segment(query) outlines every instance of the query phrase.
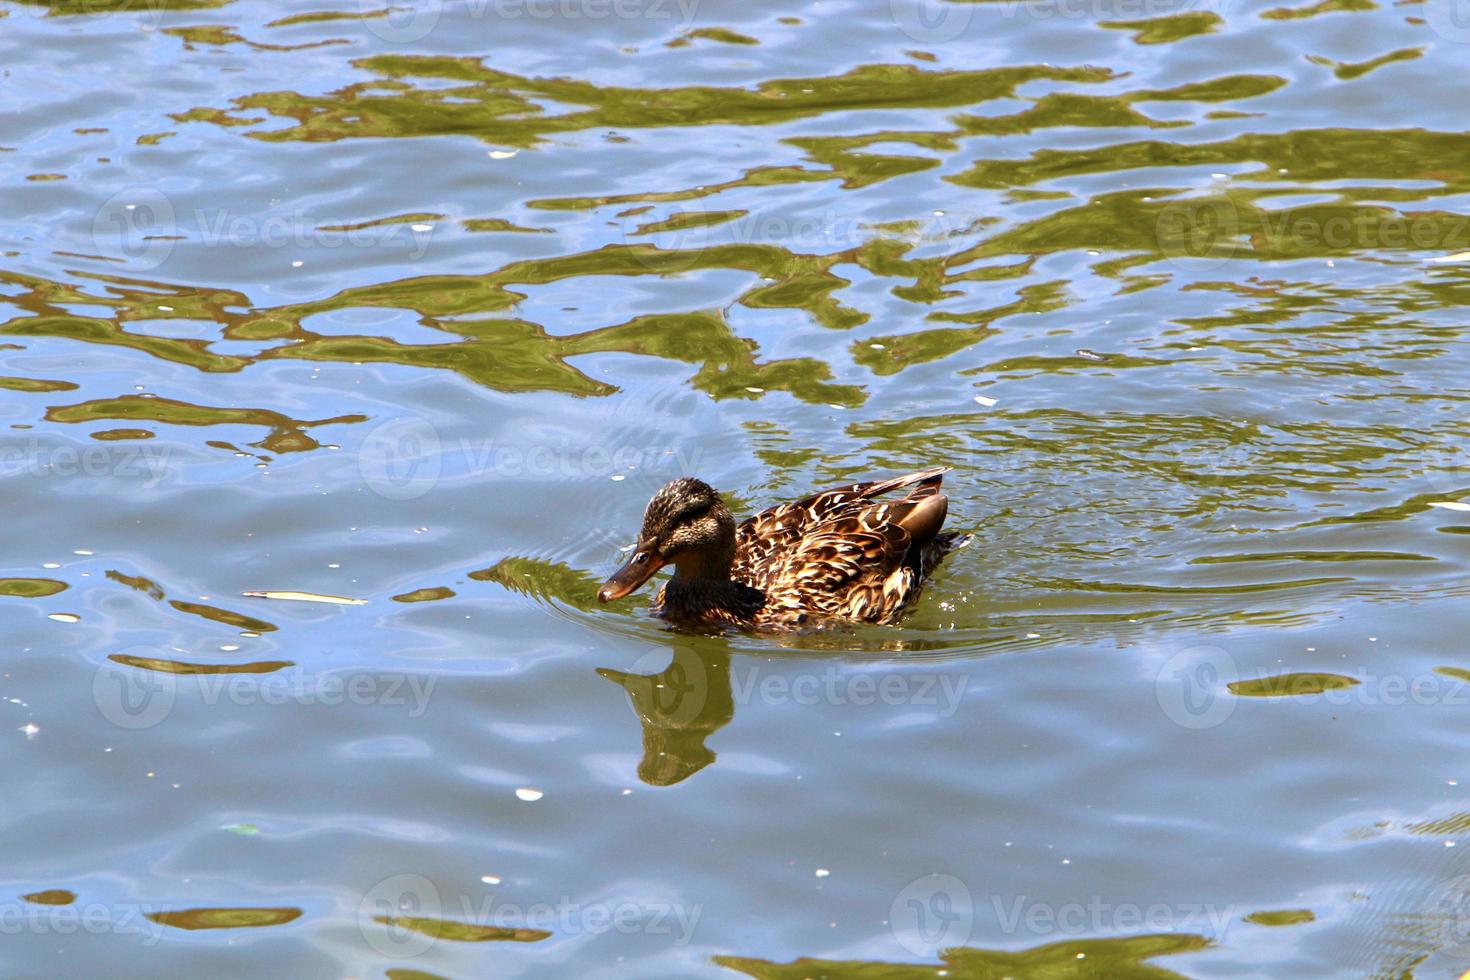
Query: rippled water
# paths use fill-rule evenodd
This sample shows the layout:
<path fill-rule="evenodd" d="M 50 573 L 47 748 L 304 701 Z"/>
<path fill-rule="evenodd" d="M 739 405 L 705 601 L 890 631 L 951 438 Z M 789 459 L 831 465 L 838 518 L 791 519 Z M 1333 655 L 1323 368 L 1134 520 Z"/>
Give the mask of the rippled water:
<path fill-rule="evenodd" d="M 1469 521 L 1470 142 L 1456 88 L 1470 61 L 1470 22 L 1450 0 L 1219 4 L 1205 0 L 898 0 L 761 7 L 718 0 L 478 0 L 337 9 L 303 0 L 0 0 L 0 472 L 9 514 L 0 598 L 7 648 L 0 686 L 10 792 L 0 851 L 5 973 L 18 976 L 565 977 L 1458 976 L 1470 967 L 1469 651 L 1464 642 Z M 602 608 L 593 599 L 656 485 L 687 471 L 718 485 L 740 513 L 841 481 L 947 462 L 951 527 L 973 531 L 902 624 L 785 640 L 683 636 L 642 615 L 646 593 Z"/>

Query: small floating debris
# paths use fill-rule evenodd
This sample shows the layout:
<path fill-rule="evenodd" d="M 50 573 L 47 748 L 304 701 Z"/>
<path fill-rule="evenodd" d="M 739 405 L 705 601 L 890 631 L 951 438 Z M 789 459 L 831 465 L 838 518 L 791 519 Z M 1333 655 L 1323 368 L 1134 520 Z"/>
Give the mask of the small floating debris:
<path fill-rule="evenodd" d="M 249 823 L 237 823 L 222 826 L 220 829 L 244 836 L 251 836 L 259 833 L 259 826 Z"/>
<path fill-rule="evenodd" d="M 984 407 L 992 407 L 998 403 L 997 399 L 982 395 L 976 395 L 973 400 L 978 404 Z"/>
<path fill-rule="evenodd" d="M 253 590 L 241 593 L 246 597 L 273 599 L 289 601 L 316 602 L 349 605 L 365 605 L 368 600 L 297 591 Z"/>
<path fill-rule="evenodd" d="M 492 159 L 498 160 L 511 158 L 516 156 L 516 151 L 492 150 L 487 155 Z"/>
<path fill-rule="evenodd" d="M 540 800 L 545 795 L 542 791 L 531 788 L 522 787 L 515 790 L 515 794 L 521 801 L 532 802 Z"/>
<path fill-rule="evenodd" d="M 823 868 L 817 868 L 814 873 L 817 878 L 824 878 L 830 875 L 830 870 Z"/>
<path fill-rule="evenodd" d="M 1107 360 L 1107 356 L 1085 348 L 1080 348 L 1075 351 L 1076 356 L 1093 361 L 1103 361 Z"/>
<path fill-rule="evenodd" d="M 1459 512 L 1470 512 L 1470 503 L 1458 501 L 1433 501 L 1428 503 L 1428 506 L 1441 508 Z"/>
<path fill-rule="evenodd" d="M 41 729 L 32 723 L 28 723 L 16 729 L 25 735 L 27 739 L 34 739 Z"/>
<path fill-rule="evenodd" d="M 76 623 L 80 621 L 80 616 L 75 614 L 67 613 L 52 613 L 46 618 L 63 623 Z"/>
<path fill-rule="evenodd" d="M 80 556 L 93 556 L 95 551 L 83 549 L 74 549 L 73 554 Z"/>
<path fill-rule="evenodd" d="M 492 875 L 483 875 L 480 880 L 485 884 L 496 885 L 500 884 L 502 880 L 500 877 Z"/>

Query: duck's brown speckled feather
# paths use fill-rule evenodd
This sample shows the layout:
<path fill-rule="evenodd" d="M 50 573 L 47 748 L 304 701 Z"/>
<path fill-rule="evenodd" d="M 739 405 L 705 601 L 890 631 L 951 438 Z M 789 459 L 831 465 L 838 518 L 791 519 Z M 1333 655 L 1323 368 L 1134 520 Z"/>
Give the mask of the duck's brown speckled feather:
<path fill-rule="evenodd" d="M 764 592 L 765 604 L 742 624 L 763 628 L 794 628 L 825 620 L 847 619 L 880 624 L 892 622 L 918 594 L 925 579 L 946 552 L 965 542 L 960 535 L 929 532 L 927 539 L 916 543 L 904 523 L 922 505 L 937 507 L 942 524 L 944 503 L 940 488 L 944 466 L 896 477 L 835 488 L 762 511 L 738 526 L 732 579 Z M 884 501 L 879 497 L 906 488 L 913 488 L 901 499 Z"/>

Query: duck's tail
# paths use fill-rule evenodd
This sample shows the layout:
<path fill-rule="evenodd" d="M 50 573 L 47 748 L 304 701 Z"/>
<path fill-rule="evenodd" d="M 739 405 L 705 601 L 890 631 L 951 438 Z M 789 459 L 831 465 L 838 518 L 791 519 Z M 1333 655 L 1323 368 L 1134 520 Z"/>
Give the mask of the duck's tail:
<path fill-rule="evenodd" d="M 974 537 L 973 533 L 965 532 L 945 532 L 936 536 L 935 545 L 941 556 L 951 551 L 957 550 L 970 544 Z"/>

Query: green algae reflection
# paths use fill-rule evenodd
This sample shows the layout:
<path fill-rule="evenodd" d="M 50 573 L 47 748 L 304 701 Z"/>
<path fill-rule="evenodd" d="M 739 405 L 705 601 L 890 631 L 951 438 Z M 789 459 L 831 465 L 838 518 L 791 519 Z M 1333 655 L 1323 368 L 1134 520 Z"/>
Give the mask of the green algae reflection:
<path fill-rule="evenodd" d="M 272 410 L 201 406 L 166 398 L 135 396 L 99 399 L 70 406 L 55 406 L 47 410 L 46 419 L 53 421 L 71 423 L 118 419 L 134 421 L 143 420 L 190 426 L 233 424 L 265 426 L 272 430 L 265 438 L 253 445 L 277 452 L 292 452 L 319 448 L 319 443 L 305 434 L 304 429 L 324 425 L 367 421 L 364 415 L 347 415 L 314 421 L 293 419 Z"/>
<path fill-rule="evenodd" d="M 1311 672 L 1283 674 L 1234 682 L 1227 685 L 1231 692 L 1242 697 L 1281 698 L 1321 694 L 1328 691 L 1346 690 L 1361 683 L 1358 679 L 1338 674 Z"/>
<path fill-rule="evenodd" d="M 1202 951 L 1212 945 L 1205 937 L 1192 934 L 1152 934 L 1120 938 L 1064 941 L 1012 952 L 963 947 L 943 950 L 940 964 L 910 964 L 875 961 L 844 961 L 803 958 L 786 963 L 739 956 L 715 956 L 714 963 L 760 980 L 931 980 L 940 974 L 952 980 L 991 980 L 1035 978 L 1050 980 L 1182 980 L 1184 975 L 1147 962 L 1155 957 Z"/>
<path fill-rule="evenodd" d="M 159 11 L 179 11 L 212 9 L 225 6 L 233 0 L 16 0 L 22 3 L 46 8 L 51 16 L 62 16 L 96 14 L 119 14 L 132 13 L 155 14 Z"/>
<path fill-rule="evenodd" d="M 476 942 L 505 941 L 527 943 L 541 941 L 551 937 L 552 933 L 542 930 L 520 927 L 516 928 L 460 922 L 437 918 L 401 916 L 375 916 L 374 921 L 389 927 L 407 929 L 433 938 L 462 942 Z"/>
<path fill-rule="evenodd" d="M 752 87 L 690 86 L 664 89 L 620 87 L 567 78 L 530 78 L 492 68 L 476 58 L 381 55 L 353 61 L 355 68 L 380 75 L 380 79 L 353 84 L 318 97 L 287 91 L 254 94 L 235 99 L 230 110 L 204 107 L 174 116 L 181 121 L 204 121 L 227 125 L 259 120 L 259 111 L 295 120 L 294 126 L 251 132 L 253 138 L 269 141 L 307 141 L 462 134 L 505 146 L 529 147 L 559 133 L 693 125 L 771 125 L 832 113 L 866 109 L 947 108 L 1012 97 L 1020 86 L 1033 81 L 1105 82 L 1114 76 L 1106 68 L 1025 66 L 969 71 L 921 71 L 910 65 L 864 65 L 839 76 L 766 80 Z M 542 106 L 547 102 L 586 108 L 553 114 Z M 434 82 L 433 87 L 415 88 L 418 81 Z"/>
<path fill-rule="evenodd" d="M 159 924 L 192 931 L 197 930 L 267 927 L 291 922 L 303 915 L 301 909 L 288 907 L 266 908 L 245 908 L 211 907 L 148 913 L 145 917 Z"/>
<path fill-rule="evenodd" d="M 43 578 L 0 578 L 0 596 L 8 596 L 24 598 L 39 598 L 56 594 L 68 588 L 67 584 L 58 580 Z"/>

